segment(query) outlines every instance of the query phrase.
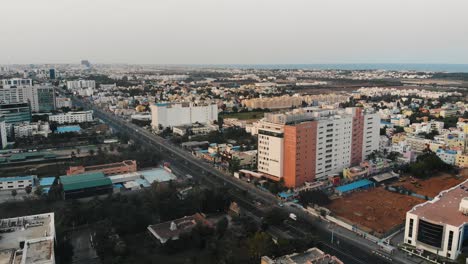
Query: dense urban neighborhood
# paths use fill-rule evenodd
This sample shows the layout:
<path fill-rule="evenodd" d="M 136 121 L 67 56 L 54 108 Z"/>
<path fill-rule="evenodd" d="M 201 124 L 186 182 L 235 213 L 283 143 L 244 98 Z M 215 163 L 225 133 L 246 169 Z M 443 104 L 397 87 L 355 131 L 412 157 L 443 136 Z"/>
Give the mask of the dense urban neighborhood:
<path fill-rule="evenodd" d="M 468 252 L 468 74 L 425 71 L 357 70 L 290 68 L 123 65 L 95 64 L 83 59 L 80 64 L 0 65 L 0 263 L 201 263 L 260 263 L 264 264 L 299 263 L 465 263 Z"/>

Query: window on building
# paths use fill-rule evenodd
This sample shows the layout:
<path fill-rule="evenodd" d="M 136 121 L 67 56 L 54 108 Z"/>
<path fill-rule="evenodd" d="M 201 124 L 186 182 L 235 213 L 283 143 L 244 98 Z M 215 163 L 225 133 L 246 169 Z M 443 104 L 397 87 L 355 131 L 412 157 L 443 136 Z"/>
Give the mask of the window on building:
<path fill-rule="evenodd" d="M 452 249 L 453 236 L 454 232 L 453 231 L 449 231 L 448 246 L 448 250 L 451 251 Z"/>
<path fill-rule="evenodd" d="M 410 219 L 409 226 L 408 237 L 409 237 L 411 238 L 413 233 L 413 229 L 414 219 Z"/>

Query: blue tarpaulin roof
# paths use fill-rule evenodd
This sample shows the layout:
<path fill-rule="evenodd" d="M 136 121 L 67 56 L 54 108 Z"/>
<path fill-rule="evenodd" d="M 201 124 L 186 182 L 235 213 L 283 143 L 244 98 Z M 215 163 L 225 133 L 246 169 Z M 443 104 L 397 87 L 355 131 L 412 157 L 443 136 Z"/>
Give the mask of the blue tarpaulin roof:
<path fill-rule="evenodd" d="M 337 187 L 336 190 L 339 192 L 343 193 L 351 191 L 357 189 L 374 185 L 374 183 L 367 179 L 361 179 L 363 180 L 356 181 L 352 183 Z"/>
<path fill-rule="evenodd" d="M 65 126 L 57 127 L 57 128 L 56 132 L 59 133 L 76 132 L 80 132 L 81 131 L 81 127 L 78 125 L 71 125 L 69 126 Z"/>
<path fill-rule="evenodd" d="M 55 177 L 43 177 L 45 178 L 40 178 L 39 181 L 39 185 L 42 186 L 51 186 L 53 183 L 55 179 Z"/>
<path fill-rule="evenodd" d="M 294 196 L 294 193 L 285 192 L 282 192 L 278 193 L 278 196 L 282 198 L 285 198 L 286 199 L 291 197 Z"/>

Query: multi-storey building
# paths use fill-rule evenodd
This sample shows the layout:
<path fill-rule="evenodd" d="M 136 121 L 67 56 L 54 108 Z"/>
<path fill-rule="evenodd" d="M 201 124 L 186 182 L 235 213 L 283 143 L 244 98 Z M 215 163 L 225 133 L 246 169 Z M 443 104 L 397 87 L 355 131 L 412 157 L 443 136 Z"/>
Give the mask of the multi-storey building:
<path fill-rule="evenodd" d="M 0 219 L 0 230 L 2 234 L 2 238 L 0 241 L 0 259 L 1 263 L 34 264 L 55 264 L 55 242 L 56 240 L 55 231 L 54 212 L 44 214 L 23 216 L 4 219 Z"/>
<path fill-rule="evenodd" d="M 23 189 L 27 187 L 33 187 L 35 183 L 36 176 L 34 175 L 29 175 L 31 176 L 26 176 L 8 177 L 0 178 L 0 190 L 8 190 L 19 189 Z"/>
<path fill-rule="evenodd" d="M 160 126 L 165 127 L 169 127 L 185 125 L 190 125 L 197 122 L 203 124 L 211 123 L 218 120 L 218 109 L 217 104 L 211 103 L 204 104 L 184 103 L 158 103 L 150 106 L 152 118 L 152 128 L 155 130 L 159 130 Z"/>
<path fill-rule="evenodd" d="M 428 149 L 431 142 L 431 141 L 432 140 L 418 137 L 407 137 L 405 140 L 407 145 L 410 146 L 411 150 L 418 152 L 423 152 L 423 151 Z"/>
<path fill-rule="evenodd" d="M 72 106 L 72 102 L 70 98 L 64 97 L 56 97 L 55 102 L 56 100 L 56 107 L 59 109 L 65 107 L 71 108 Z"/>
<path fill-rule="evenodd" d="M 50 127 L 48 122 L 38 122 L 34 123 L 24 122 L 26 123 L 15 124 L 13 128 L 15 138 L 28 137 L 32 136 L 39 135 L 46 137 L 51 133 Z"/>
<path fill-rule="evenodd" d="M 7 134 L 6 125 L 4 117 L 0 116 L 0 149 L 4 149 L 7 145 Z"/>
<path fill-rule="evenodd" d="M 352 108 L 333 110 L 321 110 L 313 108 L 303 108 L 292 112 L 281 114 L 266 114 L 264 120 L 259 124 L 258 133 L 258 171 L 267 177 L 278 181 L 283 179 L 286 186 L 294 187 L 338 173 L 347 167 L 359 164 L 368 155 L 379 148 L 379 132 L 380 118 L 377 114 L 365 111 L 360 108 Z"/>
<path fill-rule="evenodd" d="M 55 110 L 56 106 L 55 95 L 55 91 L 54 87 L 50 86 L 40 86 L 38 87 L 34 87 L 35 92 L 36 90 L 37 96 L 37 104 L 35 99 L 34 98 L 35 102 L 32 106 L 32 110 L 35 112 L 48 112 L 54 110 Z"/>
<path fill-rule="evenodd" d="M 79 123 L 92 122 L 93 120 L 93 112 L 94 111 L 90 110 L 88 111 L 70 112 L 61 114 L 51 115 L 49 117 L 49 121 L 54 122 L 56 122 L 60 124 L 69 123 Z"/>
<path fill-rule="evenodd" d="M 17 78 L 13 78 L 11 79 L 5 79 L 1 80 L 1 85 L 4 86 L 33 86 L 32 79 L 25 79 Z"/>
<path fill-rule="evenodd" d="M 0 116 L 3 116 L 6 124 L 13 124 L 25 122 L 30 122 L 31 120 L 31 111 L 30 107 L 28 103 L 11 103 L 7 104 L 0 104 Z"/>
<path fill-rule="evenodd" d="M 67 81 L 67 88 L 71 90 L 83 88 L 92 88 L 92 89 L 96 88 L 96 85 L 94 80 L 77 80 L 73 81 Z"/>
<path fill-rule="evenodd" d="M 10 104 L 11 103 L 23 103 L 28 102 L 31 107 L 31 111 L 36 112 L 45 112 L 50 111 L 55 109 L 55 91 L 53 86 L 33 86 L 31 79 L 8 79 L 6 80 L 2 80 L 3 85 L 0 89 L 0 103 Z"/>
<path fill-rule="evenodd" d="M 468 184 L 468 179 L 462 183 L 450 189 L 443 191 L 434 199 L 421 204 L 417 205 L 407 212 L 404 239 L 404 243 L 408 244 L 418 249 L 430 252 L 452 260 L 455 260 L 461 252 L 462 245 L 468 240 L 468 200 L 467 196 Z"/>

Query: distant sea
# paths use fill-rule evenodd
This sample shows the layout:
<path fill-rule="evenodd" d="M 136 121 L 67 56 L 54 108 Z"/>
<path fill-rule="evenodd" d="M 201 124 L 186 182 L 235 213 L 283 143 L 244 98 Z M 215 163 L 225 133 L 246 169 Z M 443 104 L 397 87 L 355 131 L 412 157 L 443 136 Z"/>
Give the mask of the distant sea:
<path fill-rule="evenodd" d="M 189 66 L 203 67 L 226 68 L 256 69 L 315 69 L 319 70 L 330 69 L 353 70 L 387 70 L 402 71 L 407 70 L 437 72 L 468 72 L 468 64 L 212 64 L 214 65 L 207 64 L 205 65 L 191 65 Z"/>

